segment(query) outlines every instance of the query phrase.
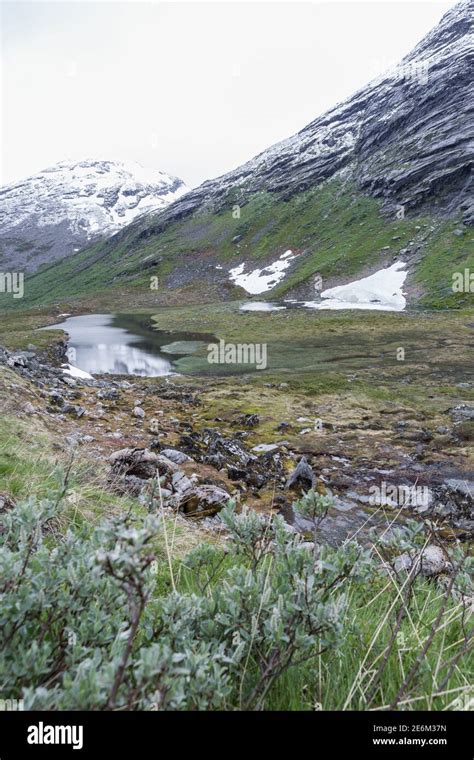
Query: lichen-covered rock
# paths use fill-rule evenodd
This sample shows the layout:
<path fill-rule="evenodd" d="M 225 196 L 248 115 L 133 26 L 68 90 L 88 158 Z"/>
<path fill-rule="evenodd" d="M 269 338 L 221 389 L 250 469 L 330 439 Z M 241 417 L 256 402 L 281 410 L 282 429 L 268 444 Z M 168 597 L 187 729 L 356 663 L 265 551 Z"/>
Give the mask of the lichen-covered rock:
<path fill-rule="evenodd" d="M 213 485 L 197 485 L 190 488 L 180 490 L 174 497 L 174 506 L 188 516 L 199 517 L 206 517 L 217 513 L 227 504 L 231 497 L 228 492 L 223 489 Z"/>
<path fill-rule="evenodd" d="M 212 466 L 218 471 L 225 469 L 230 480 L 235 481 L 241 481 L 256 491 L 260 489 L 269 482 L 280 483 L 285 478 L 281 458 L 272 450 L 258 456 L 249 451 L 239 434 L 234 437 L 225 437 L 216 429 L 206 428 L 201 432 L 195 432 L 182 436 L 179 444 L 180 448 L 189 454 L 197 461 Z"/>

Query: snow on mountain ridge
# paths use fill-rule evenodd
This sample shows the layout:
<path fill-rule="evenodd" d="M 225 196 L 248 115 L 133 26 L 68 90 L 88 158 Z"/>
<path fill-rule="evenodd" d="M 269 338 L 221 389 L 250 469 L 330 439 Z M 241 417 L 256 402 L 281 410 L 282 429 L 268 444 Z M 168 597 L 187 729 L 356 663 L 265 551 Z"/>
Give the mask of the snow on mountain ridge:
<path fill-rule="evenodd" d="M 10 184 L 0 188 L 0 264 L 13 265 L 17 268 L 31 269 L 72 252 L 99 237 L 110 235 L 142 214 L 160 210 L 185 194 L 189 188 L 179 179 L 156 169 L 146 169 L 138 163 L 87 159 L 80 161 L 64 161 L 20 182 Z"/>

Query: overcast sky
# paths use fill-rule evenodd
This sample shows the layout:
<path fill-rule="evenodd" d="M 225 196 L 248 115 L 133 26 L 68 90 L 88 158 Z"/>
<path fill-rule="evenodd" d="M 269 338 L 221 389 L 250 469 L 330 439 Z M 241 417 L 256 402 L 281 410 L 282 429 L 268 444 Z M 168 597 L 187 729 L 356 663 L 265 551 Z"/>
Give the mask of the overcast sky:
<path fill-rule="evenodd" d="M 26 2 L 2 2 L 1 183 L 17 181 L 61 160 L 91 158 L 130 160 L 177 175 L 192 186 L 234 168 L 272 144 L 292 134 L 403 57 L 434 26 L 454 2 L 383 2 L 234 2 L 96 2 L 92 1 Z"/>

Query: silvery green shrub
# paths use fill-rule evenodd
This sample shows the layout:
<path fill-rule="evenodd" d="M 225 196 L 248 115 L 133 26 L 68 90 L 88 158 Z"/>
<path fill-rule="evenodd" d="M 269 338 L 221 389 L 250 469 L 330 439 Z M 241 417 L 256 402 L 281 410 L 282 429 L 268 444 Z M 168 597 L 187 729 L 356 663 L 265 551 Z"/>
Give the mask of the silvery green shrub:
<path fill-rule="evenodd" d="M 163 560 L 158 572 L 153 572 L 160 539 L 160 521 L 153 515 L 108 520 L 92 531 L 60 534 L 56 527 L 59 501 L 31 499 L 0 515 L 0 679 L 2 693 L 11 698 L 24 698 L 26 709 L 127 709 L 162 710 L 257 709 L 263 707 L 269 690 L 288 669 L 338 645 L 346 624 L 347 579 L 364 581 L 375 571 L 369 552 L 352 542 L 336 550 L 322 545 L 317 558 L 302 545 L 299 536 L 287 533 L 280 518 L 270 519 L 246 509 L 238 515 L 232 503 L 221 514 L 230 535 L 227 552 L 220 547 L 201 545 L 183 560 L 180 571 L 188 584 L 171 588 L 168 566 Z"/>

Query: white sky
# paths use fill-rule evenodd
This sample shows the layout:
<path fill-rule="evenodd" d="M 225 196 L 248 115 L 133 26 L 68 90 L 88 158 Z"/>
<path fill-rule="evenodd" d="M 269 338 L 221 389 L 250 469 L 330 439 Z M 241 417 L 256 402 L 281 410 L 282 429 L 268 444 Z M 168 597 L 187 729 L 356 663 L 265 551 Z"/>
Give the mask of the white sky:
<path fill-rule="evenodd" d="M 454 3 L 433 1 L 387 2 L 245 2 L 129 2 L 74 0 L 23 2 L 2 1 L 1 94 L 1 184 L 16 181 L 64 159 L 100 158 L 115 160 L 132 160 L 176 175 L 192 186 L 236 167 L 270 145 L 298 131 L 318 115 L 351 94 L 409 52 Z"/>

